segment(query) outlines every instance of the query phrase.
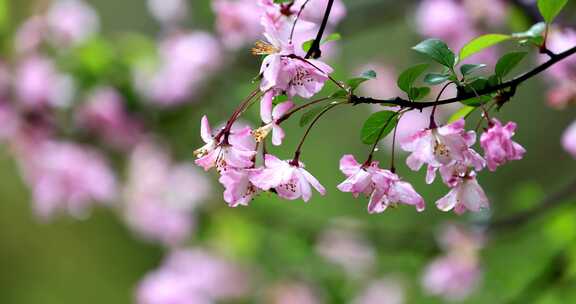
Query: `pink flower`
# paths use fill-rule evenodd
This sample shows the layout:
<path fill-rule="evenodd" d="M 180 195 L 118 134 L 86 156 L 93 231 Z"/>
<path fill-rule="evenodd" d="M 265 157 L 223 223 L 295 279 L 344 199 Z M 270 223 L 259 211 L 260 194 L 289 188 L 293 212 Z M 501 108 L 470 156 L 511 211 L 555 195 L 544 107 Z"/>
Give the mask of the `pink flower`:
<path fill-rule="evenodd" d="M 439 210 L 447 212 L 454 209 L 455 213 L 462 214 L 467 211 L 478 212 L 489 207 L 489 202 L 483 189 L 478 183 L 474 172 L 470 172 L 466 177 L 461 178 L 457 184 L 452 188 L 448 194 L 437 201 L 436 204 Z"/>
<path fill-rule="evenodd" d="M 504 126 L 496 119 L 491 119 L 491 125 L 487 131 L 481 135 L 480 141 L 481 145 L 485 152 L 485 156 L 489 170 L 495 171 L 497 167 L 511 160 L 518 160 L 522 159 L 523 155 L 526 151 L 522 146 L 512 140 L 517 125 L 513 122 L 509 122 Z"/>
<path fill-rule="evenodd" d="M 430 264 L 425 271 L 422 282 L 425 290 L 429 293 L 435 295 L 439 295 L 449 300 L 461 300 L 465 298 L 474 291 L 478 284 L 481 276 L 481 271 L 475 260 L 463 259 L 453 255 L 449 255 L 437 259 Z"/>
<path fill-rule="evenodd" d="M 99 30 L 99 21 L 98 16 L 94 9 L 85 2 L 81 0 L 60 0 L 55 2 L 53 6 L 49 10 L 47 14 L 47 21 L 52 37 L 57 45 L 65 44 L 66 45 L 75 45 L 83 42 Z"/>
<path fill-rule="evenodd" d="M 465 124 L 464 118 L 450 124 L 434 129 L 427 129 L 417 132 L 409 138 L 402 142 L 402 149 L 411 153 L 406 162 L 408 166 L 415 171 L 419 170 L 424 163 L 428 164 L 426 180 L 428 184 L 434 181 L 437 169 L 447 166 L 453 165 L 457 162 L 461 162 L 468 166 L 473 166 L 476 170 L 480 170 L 485 166 L 485 161 L 475 151 L 470 148 L 476 141 L 476 135 L 474 131 L 470 131 L 466 132 L 464 128 Z"/>
<path fill-rule="evenodd" d="M 434 260 L 426 269 L 422 279 L 422 283 L 424 288 L 428 293 L 441 296 L 448 300 L 462 300 L 472 293 L 477 286 L 481 277 L 481 271 L 479 263 L 479 251 L 483 248 L 485 237 L 481 231 L 468 229 L 455 225 L 449 225 L 443 229 L 439 239 L 440 246 L 447 254 Z"/>
<path fill-rule="evenodd" d="M 273 108 L 273 95 L 272 91 L 268 91 L 264 96 L 261 102 L 260 114 L 262 122 L 266 125 L 252 132 L 257 142 L 261 142 L 272 130 L 272 143 L 277 146 L 281 145 L 285 135 L 284 131 L 278 123 L 278 120 L 294 106 L 293 102 L 291 101 L 282 102 Z"/>
<path fill-rule="evenodd" d="M 151 241 L 155 241 L 167 246 L 175 246 L 181 244 L 188 239 L 195 226 L 194 211 L 210 196 L 211 186 L 209 181 L 204 175 L 200 174 L 192 164 L 184 163 L 173 163 L 166 151 L 150 143 L 142 143 L 136 147 L 130 157 L 128 179 L 124 192 L 124 198 L 125 202 L 124 215 L 131 229 L 144 239 Z"/>
<path fill-rule="evenodd" d="M 141 123 L 134 118 L 130 116 L 124 107 L 124 101 L 122 97 L 114 88 L 102 87 L 93 91 L 77 113 L 77 119 L 79 124 L 84 128 L 93 131 L 97 134 L 104 140 L 114 146 L 121 148 L 130 148 L 142 138 L 143 132 Z"/>
<path fill-rule="evenodd" d="M 248 283 L 246 279 L 246 274 L 238 266 L 211 253 L 200 249 L 183 249 L 173 252 L 165 259 L 160 268 L 146 275 L 137 288 L 137 304 L 209 304 L 243 296 L 248 291 Z"/>
<path fill-rule="evenodd" d="M 216 139 L 213 135 L 207 117 L 203 115 L 201 123 L 201 137 L 206 144 L 202 147 L 193 152 L 197 158 L 196 164 L 204 168 L 206 171 L 217 166 L 219 170 L 224 171 L 230 167 L 235 168 L 250 168 L 253 164 L 253 158 L 256 154 L 255 148 L 251 141 L 246 142 L 246 139 L 251 137 L 251 131 L 249 127 L 243 128 L 239 130 L 232 130 L 228 143 L 223 143 L 220 138 Z"/>
<path fill-rule="evenodd" d="M 62 142 L 47 142 L 33 144 L 19 152 L 22 170 L 27 183 L 32 187 L 36 213 L 43 218 L 47 218 L 51 216 L 59 209 L 67 210 L 74 217 L 84 217 L 89 208 L 95 201 L 99 203 L 108 203 L 116 198 L 116 180 L 112 171 L 103 157 L 97 152 L 75 144 Z"/>
<path fill-rule="evenodd" d="M 361 165 L 356 161 L 352 155 L 345 155 L 340 162 L 340 169 L 348 178 L 342 183 L 338 185 L 338 189 L 344 192 L 351 192 L 355 198 L 361 194 L 370 195 L 370 201 L 368 207 L 369 213 L 380 213 L 386 210 L 389 206 L 401 203 L 415 206 L 418 212 L 425 210 L 425 204 L 422 198 L 409 183 L 400 180 L 399 176 L 387 170 L 380 169 L 377 162 L 373 162 L 368 166 Z"/>
<path fill-rule="evenodd" d="M 562 137 L 562 144 L 565 150 L 571 154 L 572 156 L 576 158 L 576 122 L 573 122 L 567 129 L 564 133 Z"/>
<path fill-rule="evenodd" d="M 294 54 L 294 46 L 284 41 L 274 33 L 264 33 L 270 44 L 259 42 L 253 52 L 256 54 L 267 55 L 264 59 L 260 71 L 262 78 L 260 89 L 264 92 L 273 89 L 286 92 L 288 96 L 292 97 L 297 95 L 306 98 L 310 98 L 321 90 L 328 79 L 328 76 L 333 70 L 330 66 L 318 60 L 293 58 L 289 56 Z"/>
<path fill-rule="evenodd" d="M 252 197 L 261 191 L 250 181 L 250 175 L 253 170 L 245 169 L 239 169 L 231 168 L 231 169 L 224 171 L 220 177 L 219 181 L 225 187 L 224 196 L 224 200 L 228 203 L 230 207 L 236 207 L 240 205 L 247 206 L 249 202 L 254 198 Z"/>
<path fill-rule="evenodd" d="M 216 27 L 218 32 L 222 39 L 225 46 L 231 49 L 238 49 L 244 45 L 254 41 L 261 35 L 263 28 L 260 22 L 260 16 L 264 10 L 253 0 L 216 0 L 212 2 L 212 7 L 216 15 Z"/>
<path fill-rule="evenodd" d="M 327 0 L 316 0 L 314 1 L 308 1 L 304 9 L 301 14 L 301 19 L 318 24 L 321 24 L 328 2 Z M 333 4 L 330 15 L 329 20 L 329 24 L 332 26 L 336 26 L 346 15 L 346 8 L 344 4 L 341 0 L 336 0 Z M 306 0 L 296 0 L 291 8 L 293 13 L 293 14 L 297 14 Z"/>
<path fill-rule="evenodd" d="M 258 169 L 252 174 L 250 179 L 253 184 L 264 191 L 268 191 L 274 189 L 278 195 L 282 198 L 290 200 L 294 200 L 301 197 L 305 202 L 309 201 L 312 195 L 311 186 L 315 188 L 321 195 L 325 195 L 325 189 L 314 176 L 304 169 L 304 165 L 300 163 L 297 165 L 291 163 L 291 161 L 283 161 L 270 154 L 265 154 L 265 167 Z"/>

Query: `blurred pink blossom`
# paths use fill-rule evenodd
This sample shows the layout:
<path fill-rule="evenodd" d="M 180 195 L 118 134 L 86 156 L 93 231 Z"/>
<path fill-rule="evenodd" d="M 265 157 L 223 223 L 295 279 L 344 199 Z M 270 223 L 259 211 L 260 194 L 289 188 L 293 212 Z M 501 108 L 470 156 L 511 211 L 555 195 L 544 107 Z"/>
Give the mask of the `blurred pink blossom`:
<path fill-rule="evenodd" d="M 350 229 L 337 228 L 333 228 L 325 231 L 321 234 L 316 245 L 316 250 L 320 256 L 333 263 L 342 267 L 350 275 L 358 277 L 365 275 L 371 272 L 376 262 L 376 252 L 373 246 L 360 234 Z"/>
<path fill-rule="evenodd" d="M 554 108 L 563 109 L 568 105 L 575 102 L 576 98 L 576 59 L 569 57 L 546 70 L 546 74 L 551 77 L 551 88 L 548 93 L 548 104 Z M 552 52 L 559 53 L 565 51 L 572 47 L 576 44 L 576 31 L 572 29 L 567 28 L 562 30 L 554 30 L 550 32 L 547 42 L 547 46 Z M 541 62 L 548 60 L 548 56 L 543 55 L 539 58 Z"/>
<path fill-rule="evenodd" d="M 32 56 L 26 58 L 18 65 L 14 81 L 15 90 L 18 100 L 24 107 L 31 108 L 56 107 L 64 107 L 70 105 L 74 90 L 73 80 L 68 76 L 59 73 L 51 60 L 45 57 L 39 56 Z"/>
<path fill-rule="evenodd" d="M 562 144 L 565 150 L 571 154 L 572 156 L 576 158 L 576 121 L 575 121 L 567 128 L 562 137 Z"/>
<path fill-rule="evenodd" d="M 259 6 L 255 0 L 213 0 L 212 7 L 216 15 L 216 27 L 224 45 L 230 49 L 238 49 L 243 46 L 254 42 L 261 36 L 264 29 L 260 23 L 260 17 L 264 10 Z"/>
<path fill-rule="evenodd" d="M 455 225 L 447 225 L 439 236 L 439 243 L 446 254 L 434 260 L 428 265 L 422 278 L 422 283 L 424 288 L 428 293 L 440 296 L 447 300 L 454 301 L 462 300 L 471 294 L 480 283 L 481 275 L 481 270 L 479 262 L 479 251 L 484 246 L 485 240 L 484 234 L 478 230 L 465 229 L 464 227 Z"/>
<path fill-rule="evenodd" d="M 187 239 L 194 228 L 194 210 L 210 195 L 211 187 L 210 183 L 204 175 L 200 174 L 192 164 L 185 163 L 173 164 L 167 153 L 159 147 L 148 143 L 142 143 L 136 147 L 131 156 L 129 166 L 128 181 L 124 191 L 125 205 L 125 216 L 129 225 L 143 238 L 169 246 L 178 245 Z"/>
<path fill-rule="evenodd" d="M 303 20 L 309 21 L 317 24 L 321 23 L 325 13 L 328 2 L 327 0 L 310 0 L 306 5 L 304 9 L 301 14 L 300 18 Z M 345 17 L 347 13 L 346 8 L 344 4 L 341 0 L 336 0 L 333 4 L 330 15 L 329 20 L 329 26 L 335 26 Z M 293 5 L 291 9 L 294 14 L 297 14 L 306 0 L 295 0 Z"/>
<path fill-rule="evenodd" d="M 148 9 L 154 18 L 158 21 L 164 25 L 173 25 L 183 20 L 187 17 L 188 7 L 188 1 L 184 0 L 147 0 L 147 5 Z"/>
<path fill-rule="evenodd" d="M 96 203 L 111 203 L 116 197 L 116 179 L 106 160 L 97 152 L 88 148 L 73 143 L 49 141 L 43 141 L 24 146 L 24 150 L 19 151 L 18 155 L 22 173 L 27 183 L 32 188 L 36 214 L 43 218 L 48 218 L 60 209 L 66 211 L 74 217 L 84 217 L 90 206 Z"/>
<path fill-rule="evenodd" d="M 303 282 L 289 281 L 277 283 L 270 291 L 268 297 L 270 298 L 266 300 L 266 303 L 275 304 L 318 304 L 323 303 L 317 291 L 312 287 Z"/>
<path fill-rule="evenodd" d="M 162 41 L 159 50 L 159 66 L 151 71 L 139 69 L 135 71 L 136 86 L 141 93 L 148 98 L 151 103 L 163 106 L 173 106 L 192 101 L 191 99 L 205 82 L 220 66 L 223 60 L 220 46 L 217 40 L 210 34 L 203 32 L 192 32 L 173 35 Z"/>
<path fill-rule="evenodd" d="M 99 30 L 99 19 L 97 13 L 89 4 L 82 0 L 57 0 L 49 9 L 46 16 L 47 24 L 49 28 L 51 37 L 57 46 L 63 45 L 75 45 L 83 42 L 89 38 Z"/>
<path fill-rule="evenodd" d="M 96 133 L 105 141 L 115 147 L 126 149 L 133 147 L 143 136 L 143 132 L 141 123 L 127 113 L 124 106 L 124 101 L 122 97 L 114 88 L 108 87 L 100 87 L 91 92 L 87 99 L 77 113 L 77 120 L 80 126 Z"/>
<path fill-rule="evenodd" d="M 165 259 L 160 268 L 146 275 L 137 288 L 136 299 L 138 304 L 215 304 L 221 300 L 241 297 L 247 293 L 249 285 L 246 275 L 238 266 L 202 249 L 181 249 L 173 252 Z"/>
<path fill-rule="evenodd" d="M 401 283 L 397 280 L 389 278 L 385 278 L 370 282 L 367 287 L 363 290 L 361 294 L 354 299 L 353 304 L 401 304 L 406 303 L 406 298 L 404 289 Z"/>

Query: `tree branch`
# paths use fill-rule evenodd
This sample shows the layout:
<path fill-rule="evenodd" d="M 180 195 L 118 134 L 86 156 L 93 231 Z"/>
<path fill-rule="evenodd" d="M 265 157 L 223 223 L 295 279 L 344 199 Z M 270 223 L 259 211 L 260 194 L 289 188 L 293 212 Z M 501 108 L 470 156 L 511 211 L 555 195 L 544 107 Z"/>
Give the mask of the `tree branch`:
<path fill-rule="evenodd" d="M 354 105 L 361 104 L 382 104 L 399 106 L 403 108 L 418 109 L 423 109 L 429 107 L 460 102 L 472 98 L 497 92 L 504 89 L 510 88 L 514 91 L 517 86 L 539 74 L 554 65 L 568 57 L 576 53 L 576 46 L 564 52 L 557 54 L 544 63 L 538 66 L 532 70 L 518 77 L 506 82 L 497 85 L 484 88 L 475 92 L 460 92 L 457 97 L 437 101 L 419 102 L 413 102 L 409 100 L 398 97 L 391 99 L 384 100 L 367 97 L 362 97 L 354 95 L 351 96 L 351 101 Z"/>
<path fill-rule="evenodd" d="M 326 10 L 323 19 L 316 37 L 313 42 L 310 48 L 305 56 L 306 59 L 312 58 L 316 59 L 320 57 L 321 57 L 321 53 L 320 46 L 323 35 L 326 28 L 334 1 L 335 0 L 328 0 L 328 2 Z"/>
<path fill-rule="evenodd" d="M 528 221 L 543 214 L 547 211 L 571 201 L 568 199 L 576 195 L 576 179 L 572 180 L 572 181 L 559 191 L 547 197 L 537 206 L 529 210 L 512 216 L 507 218 L 503 218 L 493 222 L 488 226 L 492 230 L 498 230 L 512 227 L 523 224 Z"/>

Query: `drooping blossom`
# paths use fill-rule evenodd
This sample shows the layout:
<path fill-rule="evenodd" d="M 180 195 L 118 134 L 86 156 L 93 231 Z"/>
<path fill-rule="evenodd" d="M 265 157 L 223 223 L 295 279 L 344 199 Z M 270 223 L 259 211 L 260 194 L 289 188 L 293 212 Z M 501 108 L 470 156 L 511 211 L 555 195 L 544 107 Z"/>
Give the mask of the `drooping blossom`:
<path fill-rule="evenodd" d="M 283 161 L 272 155 L 266 154 L 264 158 L 265 167 L 257 169 L 251 176 L 250 181 L 257 187 L 264 191 L 275 190 L 279 197 L 290 200 L 301 198 L 306 202 L 310 200 L 312 193 L 311 186 L 318 191 L 321 195 L 325 195 L 325 189 L 314 176 L 304 169 L 304 164 L 300 163 L 294 165 L 292 161 Z"/>
<path fill-rule="evenodd" d="M 30 56 L 19 63 L 14 80 L 15 89 L 18 100 L 24 107 L 31 108 L 56 107 L 64 107 L 70 105 L 74 92 L 74 84 L 71 78 L 58 72 L 54 64 L 50 59 L 40 56 Z"/>
<path fill-rule="evenodd" d="M 224 196 L 224 200 L 230 207 L 247 206 L 254 196 L 261 191 L 250 181 L 250 176 L 254 170 L 246 169 L 242 169 L 230 168 L 230 169 L 223 171 L 218 181 L 225 187 Z"/>
<path fill-rule="evenodd" d="M 381 279 L 370 282 L 366 288 L 353 300 L 352 304 L 401 304 L 406 303 L 406 297 L 404 288 L 399 280 L 394 278 L 383 278 Z"/>
<path fill-rule="evenodd" d="M 140 66 L 134 71 L 135 85 L 139 92 L 146 97 L 150 103 L 161 106 L 176 106 L 188 102 L 192 102 L 195 95 L 201 87 L 221 65 L 223 61 L 221 48 L 216 38 L 208 33 L 198 31 L 189 33 L 179 33 L 168 37 L 161 42 L 159 49 L 159 64 L 155 67 L 144 65 Z"/>
<path fill-rule="evenodd" d="M 350 275 L 356 277 L 361 277 L 370 274 L 376 261 L 376 252 L 372 245 L 359 233 L 351 229 L 337 227 L 328 229 L 321 234 L 316 245 L 316 250 L 320 256 L 333 263 L 340 266 Z"/>
<path fill-rule="evenodd" d="M 449 192 L 449 193 L 436 202 L 436 206 L 442 211 L 446 212 L 452 210 L 458 214 L 462 214 L 467 211 L 475 212 L 479 212 L 483 209 L 489 208 L 489 201 L 484 191 L 477 181 L 475 172 L 471 172 L 464 177 L 461 177 Z"/>
<path fill-rule="evenodd" d="M 565 150 L 571 154 L 572 156 L 576 158 L 576 122 L 573 122 L 567 129 L 564 133 L 562 137 L 562 144 Z"/>
<path fill-rule="evenodd" d="M 184 0 L 147 0 L 147 5 L 148 9 L 154 18 L 159 22 L 164 25 L 174 25 L 183 20 L 187 17 L 188 7 L 188 2 Z"/>
<path fill-rule="evenodd" d="M 283 102 L 273 107 L 273 93 L 268 91 L 264 96 L 261 102 L 260 112 L 261 120 L 265 125 L 252 132 L 257 142 L 260 142 L 265 139 L 270 132 L 272 132 L 272 143 L 277 146 L 281 145 L 285 135 L 284 131 L 278 123 L 278 120 L 294 106 L 293 102 L 289 101 Z"/>
<path fill-rule="evenodd" d="M 401 143 L 402 149 L 411 153 L 406 161 L 407 165 L 414 171 L 418 171 L 424 163 L 428 165 L 426 179 L 427 183 L 431 183 L 435 180 L 436 171 L 440 168 L 452 165 L 458 162 L 474 167 L 476 170 L 480 170 L 484 167 L 485 163 L 484 159 L 476 152 L 470 148 L 476 141 L 476 135 L 474 131 L 465 132 L 465 122 L 464 118 L 439 128 L 426 129 L 419 131 Z"/>
<path fill-rule="evenodd" d="M 323 303 L 317 290 L 308 284 L 303 282 L 293 281 L 277 282 L 268 292 L 267 295 L 266 303 L 277 304 L 291 304 L 295 303 L 302 304 L 318 304 Z"/>
<path fill-rule="evenodd" d="M 351 192 L 355 198 L 362 194 L 370 197 L 368 208 L 369 213 L 380 213 L 386 210 L 390 206 L 394 206 L 399 203 L 415 206 L 418 212 L 425 210 L 425 204 L 423 199 L 414 189 L 411 184 L 403 181 L 394 173 L 388 170 L 380 169 L 377 162 L 372 162 L 368 165 L 362 165 L 358 163 L 352 155 L 344 155 L 340 161 L 340 170 L 348 177 L 345 181 L 338 185 L 339 190 L 345 192 Z"/>
<path fill-rule="evenodd" d="M 49 30 L 50 38 L 53 39 L 54 43 L 61 46 L 62 44 L 72 46 L 84 42 L 99 30 L 99 19 L 97 13 L 89 4 L 82 0 L 57 0 L 49 9 L 46 17 Z"/>
<path fill-rule="evenodd" d="M 426 268 L 422 280 L 422 284 L 426 292 L 430 294 L 440 296 L 449 301 L 457 301 L 462 300 L 469 296 L 479 285 L 482 273 L 479 261 L 479 251 L 483 246 L 484 238 L 481 232 L 469 230 L 459 226 L 449 225 L 443 231 L 439 238 L 439 243 L 446 254 L 433 260 Z"/>
<path fill-rule="evenodd" d="M 266 55 L 262 63 L 260 71 L 262 78 L 260 89 L 264 92 L 273 89 L 280 91 L 284 91 L 290 98 L 297 95 L 306 98 L 310 98 L 321 90 L 328 79 L 328 76 L 333 70 L 330 66 L 318 60 L 310 59 L 297 58 L 296 47 L 284 34 L 277 31 L 270 30 L 264 33 L 268 43 L 260 41 L 253 50 L 253 53 L 257 55 Z"/>
<path fill-rule="evenodd" d="M 63 210 L 75 217 L 85 217 L 90 207 L 95 204 L 109 204 L 115 199 L 117 189 L 115 176 L 105 159 L 98 152 L 76 144 L 64 142 L 46 141 L 22 146 L 21 145 L 18 153 L 21 169 L 26 182 L 32 189 L 36 213 L 42 218 L 49 218 L 59 210 Z"/>
<path fill-rule="evenodd" d="M 522 146 L 511 140 L 515 133 L 516 123 L 512 122 L 508 122 L 506 125 L 502 125 L 497 119 L 492 119 L 488 130 L 481 135 L 480 141 L 481 145 L 485 152 L 485 158 L 487 162 L 487 166 L 491 171 L 495 171 L 497 167 L 511 160 L 520 160 L 526 151 Z"/>
<path fill-rule="evenodd" d="M 263 28 L 260 22 L 260 17 L 263 12 L 262 8 L 258 5 L 257 1 L 251 0 L 216 0 L 212 2 L 212 7 L 216 15 L 216 28 L 225 46 L 230 49 L 238 49 L 243 46 L 254 42 L 262 35 Z"/>
<path fill-rule="evenodd" d="M 91 92 L 82 106 L 77 113 L 77 121 L 80 126 L 97 134 L 106 142 L 115 147 L 122 148 L 132 148 L 143 136 L 142 124 L 126 111 L 123 98 L 114 88 L 108 87 L 100 87 Z"/>
<path fill-rule="evenodd" d="M 150 143 L 142 143 L 135 148 L 130 157 L 129 164 L 128 179 L 124 192 L 125 207 L 124 214 L 129 226 L 140 236 L 145 239 L 158 242 L 164 245 L 173 246 L 180 244 L 188 238 L 195 228 L 195 219 L 194 212 L 201 203 L 209 197 L 211 188 L 209 180 L 199 172 L 191 163 L 173 163 L 166 151 L 157 146 Z"/>
<path fill-rule="evenodd" d="M 201 137 L 205 145 L 193 152 L 197 158 L 196 164 L 207 170 L 217 166 L 220 171 L 226 171 L 229 167 L 236 168 L 250 168 L 253 164 L 253 158 L 256 154 L 254 142 L 249 140 L 251 137 L 251 129 L 248 127 L 232 130 L 227 143 L 222 142 L 222 138 L 218 138 L 217 134 L 213 133 L 206 116 L 203 116 L 201 123 Z M 224 137 L 225 135 L 220 136 Z"/>
<path fill-rule="evenodd" d="M 241 297 L 248 291 L 249 285 L 246 274 L 240 267 L 209 252 L 201 249 L 180 249 L 169 254 L 158 269 L 147 274 L 139 284 L 136 293 L 136 303 L 141 304 L 186 304 L 190 303 L 209 304 L 228 299 L 233 299 Z"/>

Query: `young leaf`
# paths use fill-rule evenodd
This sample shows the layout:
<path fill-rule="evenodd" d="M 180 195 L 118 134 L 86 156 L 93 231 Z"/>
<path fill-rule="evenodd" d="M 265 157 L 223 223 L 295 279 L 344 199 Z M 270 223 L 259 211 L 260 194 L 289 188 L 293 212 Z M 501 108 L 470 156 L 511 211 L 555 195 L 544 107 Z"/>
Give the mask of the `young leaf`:
<path fill-rule="evenodd" d="M 460 67 L 460 70 L 463 76 L 466 76 L 476 71 L 485 67 L 486 67 L 486 64 L 465 64 Z"/>
<path fill-rule="evenodd" d="M 539 22 L 530 27 L 530 29 L 524 32 L 515 33 L 511 36 L 518 39 L 529 38 L 535 38 L 541 36 L 545 30 L 546 26 L 544 22 Z"/>
<path fill-rule="evenodd" d="M 513 70 L 524 58 L 527 54 L 527 52 L 513 52 L 504 55 L 499 59 L 496 65 L 495 69 L 495 73 L 498 77 L 503 78 Z"/>
<path fill-rule="evenodd" d="M 449 49 L 445 42 L 437 39 L 428 39 L 411 48 L 418 52 L 426 55 L 437 62 L 449 68 L 453 68 L 456 61 L 456 57 L 454 53 Z"/>
<path fill-rule="evenodd" d="M 550 25 L 558 15 L 566 4 L 567 4 L 568 0 L 538 0 L 537 4 L 541 14 L 546 22 Z"/>
<path fill-rule="evenodd" d="M 507 40 L 511 39 L 512 37 L 508 35 L 498 34 L 487 34 L 482 36 L 481 36 L 474 39 L 465 45 L 460 51 L 459 60 L 463 60 L 485 49 Z"/>
<path fill-rule="evenodd" d="M 373 144 L 383 138 L 387 135 L 394 129 L 398 122 L 398 116 L 396 112 L 390 111 L 381 111 L 373 114 L 366 120 L 362 128 L 361 133 L 361 138 L 363 143 L 368 144 Z"/>
<path fill-rule="evenodd" d="M 302 49 L 304 52 L 308 52 L 310 49 L 314 41 L 314 39 L 309 40 L 305 41 L 302 45 Z"/>
<path fill-rule="evenodd" d="M 451 116 L 448 121 L 448 123 L 451 123 L 456 121 L 462 118 L 466 118 L 478 107 L 474 107 L 465 105 Z"/>
<path fill-rule="evenodd" d="M 333 33 L 329 35 L 321 41 L 321 44 L 327 43 L 328 42 L 341 40 L 342 37 L 341 36 L 339 33 Z"/>
<path fill-rule="evenodd" d="M 431 65 L 427 64 L 419 64 L 409 68 L 400 74 L 398 79 L 397 84 L 400 89 L 405 92 L 409 92 L 417 78 Z"/>
<path fill-rule="evenodd" d="M 376 78 L 377 76 L 376 72 L 372 70 L 371 70 L 363 72 L 360 76 L 353 78 L 349 79 L 347 82 L 348 86 L 352 89 L 352 91 L 356 89 L 359 85 L 366 81 L 371 80 Z"/>
<path fill-rule="evenodd" d="M 427 74 L 424 78 L 424 82 L 427 84 L 432 85 L 437 85 L 443 83 L 449 79 L 450 77 L 451 76 L 447 74 L 429 73 L 431 74 Z"/>

